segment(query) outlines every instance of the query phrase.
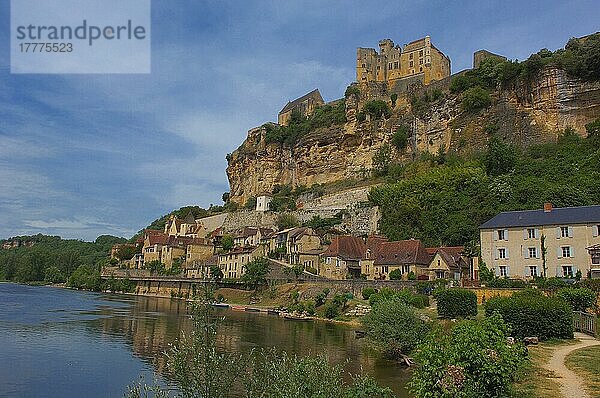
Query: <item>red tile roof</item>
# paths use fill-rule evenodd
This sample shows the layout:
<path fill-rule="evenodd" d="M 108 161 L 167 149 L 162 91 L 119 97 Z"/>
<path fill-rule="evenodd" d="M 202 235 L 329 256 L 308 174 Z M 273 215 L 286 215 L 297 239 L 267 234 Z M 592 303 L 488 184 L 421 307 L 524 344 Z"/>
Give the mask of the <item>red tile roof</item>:
<path fill-rule="evenodd" d="M 149 242 L 149 245 L 152 246 L 159 244 L 160 245 L 164 245 L 166 244 L 169 236 L 159 231 L 153 230 L 146 230 L 145 233 L 145 239 L 147 238 Z"/>
<path fill-rule="evenodd" d="M 379 244 L 373 265 L 386 265 L 409 264 L 413 264 L 428 265 L 431 259 L 431 257 L 425 249 L 420 240 L 410 239 L 412 240 L 408 240 L 389 242 L 383 242 Z"/>
<path fill-rule="evenodd" d="M 450 268 L 460 268 L 464 263 L 462 256 L 463 251 L 464 253 L 464 246 L 456 246 L 454 247 L 447 247 L 431 248 L 427 248 L 427 252 L 433 252 L 431 257 L 434 258 L 435 254 L 439 254 Z"/>
<path fill-rule="evenodd" d="M 381 243 L 389 241 L 388 240 L 385 236 L 379 235 L 372 235 L 367 237 L 365 254 L 363 258 L 367 260 L 367 254 L 370 254 L 371 259 L 375 258 L 378 249 Z"/>
<path fill-rule="evenodd" d="M 347 260 L 358 260 L 362 259 L 366 251 L 366 246 L 362 239 L 354 236 L 333 236 L 331 243 L 327 249 L 322 255 L 326 257 L 338 257 Z"/>

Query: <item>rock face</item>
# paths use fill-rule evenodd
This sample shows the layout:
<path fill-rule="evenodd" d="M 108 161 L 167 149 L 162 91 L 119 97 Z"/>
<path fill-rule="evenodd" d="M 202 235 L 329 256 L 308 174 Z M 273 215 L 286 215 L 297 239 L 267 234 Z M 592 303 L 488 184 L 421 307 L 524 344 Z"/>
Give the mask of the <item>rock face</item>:
<path fill-rule="evenodd" d="M 522 147 L 553 140 L 567 128 L 573 128 L 578 134 L 585 135 L 585 124 L 600 117 L 600 82 L 585 82 L 569 77 L 562 69 L 546 68 L 532 81 L 518 81 L 511 89 L 497 90 L 492 94 L 493 100 L 490 108 L 474 114 L 461 111 L 461 98 L 448 93 L 450 78 L 436 86 L 446 94 L 417 115 L 412 113 L 409 96 L 419 96 L 432 87 L 423 87 L 399 97 L 391 117 L 385 120 L 368 120 L 358 123 L 357 116 L 363 102 L 352 96 L 346 100 L 346 124 L 315 130 L 304 136 L 293 146 L 265 143 L 265 129 L 261 127 L 250 130 L 244 143 L 228 157 L 227 173 L 230 185 L 231 200 L 243 204 L 250 197 L 272 191 L 275 185 L 308 186 L 350 179 L 363 179 L 371 175 L 374 156 L 384 143 L 391 142 L 392 133 L 402 124 L 408 126 L 411 134 L 408 147 L 400 151 L 393 148 L 392 157 L 406 161 L 423 152 L 454 151 L 460 153 L 467 153 L 484 149 L 491 131 Z M 390 103 L 389 96 L 382 96 L 382 92 L 365 92 L 361 97 L 371 99 L 379 97 Z"/>

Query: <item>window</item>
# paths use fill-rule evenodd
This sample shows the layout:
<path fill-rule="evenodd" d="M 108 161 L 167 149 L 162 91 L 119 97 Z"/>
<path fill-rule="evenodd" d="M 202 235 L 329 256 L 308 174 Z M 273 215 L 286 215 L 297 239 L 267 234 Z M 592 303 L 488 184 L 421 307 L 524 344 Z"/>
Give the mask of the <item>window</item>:
<path fill-rule="evenodd" d="M 387 266 L 383 266 L 382 268 L 382 272 L 384 273 L 388 273 L 389 267 Z"/>
<path fill-rule="evenodd" d="M 535 247 L 529 247 L 528 250 L 529 258 L 537 258 L 537 248 Z"/>
<path fill-rule="evenodd" d="M 388 69 L 392 69 L 392 65 L 394 65 L 390 62 L 388 65 Z"/>
<path fill-rule="evenodd" d="M 423 50 L 420 50 L 419 52 L 419 56 L 422 57 L 423 55 Z"/>
<path fill-rule="evenodd" d="M 406 265 L 406 263 L 404 266 L 403 264 L 401 268 L 402 274 L 409 273 L 410 271 L 410 265 Z"/>
<path fill-rule="evenodd" d="M 410 53 L 409 55 L 409 59 L 411 59 L 412 61 L 413 57 L 413 53 Z"/>
<path fill-rule="evenodd" d="M 499 272 L 501 277 L 508 277 L 507 266 L 500 266 L 499 268 Z"/>
<path fill-rule="evenodd" d="M 529 266 L 529 276 L 533 277 L 537 277 L 538 276 L 537 271 L 537 266 Z"/>
<path fill-rule="evenodd" d="M 506 250 L 505 248 L 501 248 L 499 249 L 498 250 L 498 258 L 501 259 L 505 259 L 507 258 L 506 254 Z"/>
<path fill-rule="evenodd" d="M 598 225 L 597 224 L 596 229 L 597 227 L 596 236 L 600 236 L 600 225 Z"/>
<path fill-rule="evenodd" d="M 596 254 L 592 254 L 591 258 L 592 262 L 592 264 L 596 265 L 600 264 L 600 253 Z"/>
<path fill-rule="evenodd" d="M 527 229 L 527 235 L 529 239 L 535 239 L 536 237 L 536 232 L 534 228 L 531 228 Z"/>
<path fill-rule="evenodd" d="M 330 264 L 331 263 L 331 259 L 332 258 L 328 257 L 326 259 L 326 264 Z"/>
<path fill-rule="evenodd" d="M 423 59 L 420 59 L 419 62 L 420 65 L 423 65 Z"/>
<path fill-rule="evenodd" d="M 409 62 L 409 67 L 413 68 L 412 67 L 414 66 L 414 62 L 412 61 Z"/>
<path fill-rule="evenodd" d="M 436 276 L 436 279 L 445 279 L 445 272 L 443 271 L 437 271 L 435 272 Z"/>
<path fill-rule="evenodd" d="M 395 61 L 394 64 L 394 68 L 397 69 L 399 68 L 399 61 Z"/>
<path fill-rule="evenodd" d="M 422 72 L 423 71 L 423 67 L 421 67 L 418 69 Z"/>
<path fill-rule="evenodd" d="M 569 237 L 569 228 L 564 226 L 562 227 L 560 227 L 560 236 L 564 238 L 565 237 Z"/>
<path fill-rule="evenodd" d="M 563 257 L 567 257 L 567 258 L 571 257 L 571 247 L 569 246 L 563 246 L 562 248 L 561 246 L 562 256 Z"/>
<path fill-rule="evenodd" d="M 562 266 L 563 277 L 573 278 L 573 267 L 569 265 L 564 265 L 566 266 Z"/>
<path fill-rule="evenodd" d="M 497 232 L 498 240 L 506 240 L 506 230 L 498 230 Z"/>

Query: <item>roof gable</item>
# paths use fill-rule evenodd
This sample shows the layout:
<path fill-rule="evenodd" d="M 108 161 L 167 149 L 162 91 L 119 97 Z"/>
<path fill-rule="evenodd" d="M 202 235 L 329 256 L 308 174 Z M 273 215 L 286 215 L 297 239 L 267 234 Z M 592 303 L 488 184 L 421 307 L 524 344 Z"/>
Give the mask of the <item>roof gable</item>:
<path fill-rule="evenodd" d="M 311 98 L 319 102 L 324 103 L 324 101 L 318 89 L 316 89 L 294 100 L 287 103 L 282 109 L 279 114 L 286 113 L 305 101 Z"/>

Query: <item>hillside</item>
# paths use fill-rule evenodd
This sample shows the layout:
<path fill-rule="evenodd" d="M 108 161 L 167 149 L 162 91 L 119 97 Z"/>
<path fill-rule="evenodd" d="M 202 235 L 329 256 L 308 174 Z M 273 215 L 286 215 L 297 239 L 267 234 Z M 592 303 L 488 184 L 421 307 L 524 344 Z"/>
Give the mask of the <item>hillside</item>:
<path fill-rule="evenodd" d="M 308 120 L 293 120 L 287 128 L 269 124 L 249 130 L 247 138 L 237 150 L 227 156 L 231 201 L 240 204 L 264 192 L 272 192 L 276 186 L 311 187 L 316 184 L 328 184 L 341 181 L 370 179 L 384 171 L 386 162 L 407 164 L 426 154 L 454 154 L 458 156 L 471 156 L 484 151 L 490 138 L 494 136 L 520 148 L 527 148 L 540 143 L 555 142 L 565 129 L 571 129 L 581 136 L 587 136 L 585 125 L 600 117 L 600 33 L 582 39 L 571 39 L 565 48 L 552 53 L 545 48 L 522 63 L 494 59 L 482 62 L 478 69 L 457 74 L 427 86 L 414 85 L 404 90 L 373 84 L 350 85 L 343 100 L 318 109 Z"/>

